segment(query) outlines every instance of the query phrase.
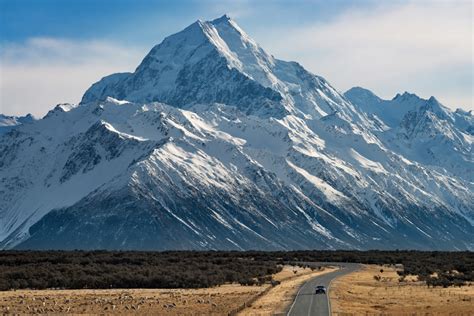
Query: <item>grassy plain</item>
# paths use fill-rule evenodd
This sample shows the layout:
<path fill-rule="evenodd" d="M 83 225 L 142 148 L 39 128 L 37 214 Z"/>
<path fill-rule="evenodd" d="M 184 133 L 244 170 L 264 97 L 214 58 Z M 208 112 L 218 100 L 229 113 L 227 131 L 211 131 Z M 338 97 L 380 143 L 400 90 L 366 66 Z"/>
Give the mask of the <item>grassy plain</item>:
<path fill-rule="evenodd" d="M 285 266 L 282 271 L 272 276 L 274 280 L 281 281 L 280 285 L 273 287 L 268 284 L 260 286 L 244 286 L 236 284 L 228 284 L 211 288 L 197 289 L 146 289 L 64 290 L 22 290 L 0 291 L 0 314 L 135 314 L 158 315 L 226 315 L 242 307 L 265 291 L 265 295 L 260 297 L 248 307 L 241 311 L 240 315 L 269 315 L 278 310 L 282 310 L 290 303 L 295 292 L 304 281 L 319 274 L 333 271 L 329 267 L 321 271 L 313 271 L 299 267 Z"/>
<path fill-rule="evenodd" d="M 199 289 L 136 289 L 124 290 L 120 289 L 102 290 L 21 290 L 0 292 L 0 313 L 21 314 L 131 314 L 158 315 L 226 315 L 230 311 L 240 306 L 255 295 L 264 290 L 264 286 L 223 285 L 215 288 Z"/>
<path fill-rule="evenodd" d="M 352 315 L 454 315 L 459 316 L 466 315 L 474 315 L 474 283 L 469 286 L 443 288 L 443 287 L 428 288 L 424 282 L 418 281 L 416 276 L 408 276 L 404 282 L 398 282 L 399 278 L 395 268 L 386 266 L 366 265 L 362 270 L 343 276 L 332 282 L 330 290 L 330 296 L 333 315 L 341 316 Z M 379 276 L 380 280 L 376 280 L 374 276 Z"/>

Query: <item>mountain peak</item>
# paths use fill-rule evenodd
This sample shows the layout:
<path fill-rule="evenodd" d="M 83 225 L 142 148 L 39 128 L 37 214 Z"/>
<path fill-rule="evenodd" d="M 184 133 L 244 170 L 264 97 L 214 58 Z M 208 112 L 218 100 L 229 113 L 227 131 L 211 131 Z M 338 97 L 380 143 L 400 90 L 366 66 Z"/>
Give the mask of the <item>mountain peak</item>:
<path fill-rule="evenodd" d="M 355 98 L 360 99 L 370 100 L 371 102 L 375 102 L 377 103 L 383 100 L 375 94 L 370 90 L 359 86 L 355 86 L 357 87 L 353 87 L 345 92 L 344 95 L 345 96 L 350 100 Z"/>
<path fill-rule="evenodd" d="M 84 95 L 81 104 L 104 99 L 109 96 L 117 99 L 141 103 L 157 101 L 179 107 L 188 107 L 199 103 L 203 104 L 218 103 L 234 106 L 246 114 L 280 117 L 289 113 L 304 117 L 321 117 L 338 110 L 350 116 L 356 116 L 344 98 L 322 78 L 314 75 L 296 63 L 278 60 L 264 50 L 226 14 L 211 21 L 197 21 L 176 34 L 167 37 L 159 44 L 155 46 L 143 60 L 134 73 L 111 75 L 94 84 Z"/>
<path fill-rule="evenodd" d="M 473 119 L 468 115 L 452 114 L 453 120 L 441 120 L 436 99 L 424 100 L 406 92 L 395 100 L 383 100 L 367 89 L 356 87 L 342 95 L 322 78 L 310 73 L 297 63 L 278 60 L 269 55 L 226 14 L 214 21 L 197 21 L 154 47 L 134 72 L 111 75 L 94 84 L 84 95 L 83 106 L 60 104 L 43 119 L 21 127 L 4 126 L 0 144 L 0 249 L 13 247 L 28 238 L 19 248 L 119 249 L 150 250 L 183 249 L 263 249 L 268 250 L 330 248 L 427 248 L 472 249 L 474 182 L 472 151 Z"/>
<path fill-rule="evenodd" d="M 34 122 L 36 119 L 32 114 L 28 113 L 27 115 L 23 116 L 11 116 L 5 115 L 0 113 L 0 135 L 1 135 L 9 131 L 13 128 L 19 125 L 30 123 Z"/>
<path fill-rule="evenodd" d="M 378 111 L 384 101 L 370 90 L 357 86 L 345 91 L 344 95 L 351 103 L 355 105 L 359 108 L 364 112 L 370 114 Z"/>
<path fill-rule="evenodd" d="M 228 47 L 232 44 L 250 42 L 254 45 L 244 45 L 246 49 L 252 46 L 258 46 L 248 36 L 227 14 L 208 22 L 200 19 L 188 26 L 181 31 L 167 37 L 159 44 L 153 47 L 152 49 L 139 66 L 136 72 L 151 68 L 155 70 L 163 68 L 170 72 L 167 76 L 171 81 L 183 66 L 197 63 L 213 53 L 217 53 L 221 57 L 225 58 L 230 67 L 240 69 L 242 66 L 242 61 L 238 60 L 238 52 L 235 51 L 235 47 Z"/>
<path fill-rule="evenodd" d="M 410 93 L 406 91 L 403 94 L 397 93 L 393 99 L 391 100 L 407 100 L 411 99 L 416 100 L 421 100 L 421 98 L 415 94 L 414 93 Z"/>
<path fill-rule="evenodd" d="M 473 114 L 473 110 L 468 110 L 468 111 L 464 109 L 460 108 L 457 108 L 455 111 L 455 113 L 460 115 L 467 116 L 474 116 Z"/>
<path fill-rule="evenodd" d="M 230 22 L 232 20 L 230 16 L 227 14 L 225 14 L 220 17 L 211 21 L 210 23 L 215 24 L 227 22 Z"/>
<path fill-rule="evenodd" d="M 241 37 L 244 37 L 244 41 L 251 41 L 255 44 L 257 45 L 245 32 L 229 15 L 225 14 L 224 15 L 216 19 L 206 22 L 214 26 L 219 32 L 220 36 L 223 36 L 222 31 L 223 31 L 222 27 L 226 27 L 231 29 L 237 34 Z"/>

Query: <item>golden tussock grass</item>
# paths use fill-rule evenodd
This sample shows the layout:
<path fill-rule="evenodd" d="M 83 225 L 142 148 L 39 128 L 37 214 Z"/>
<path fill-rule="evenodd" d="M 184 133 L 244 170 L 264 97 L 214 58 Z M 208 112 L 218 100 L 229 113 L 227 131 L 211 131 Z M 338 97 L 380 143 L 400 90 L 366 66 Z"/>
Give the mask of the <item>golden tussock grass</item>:
<path fill-rule="evenodd" d="M 460 287 L 438 288 L 428 288 L 424 282 L 419 282 L 416 276 L 411 276 L 404 282 L 399 282 L 399 277 L 394 268 L 371 265 L 367 265 L 361 270 L 336 279 L 331 285 L 330 294 L 333 315 L 341 316 L 350 315 L 451 315 L 455 316 L 474 315 L 474 285 Z M 380 277 L 379 281 L 374 278 L 374 275 Z M 379 270 L 383 268 L 383 274 Z"/>
<path fill-rule="evenodd" d="M 132 314 L 155 315 L 224 315 L 241 305 L 246 301 L 263 290 L 264 286 L 242 286 L 234 284 L 205 289 L 175 289 L 171 290 L 159 289 L 129 289 L 123 290 L 119 289 L 105 290 L 21 290 L 0 292 L 0 314 Z"/>
<path fill-rule="evenodd" d="M 312 277 L 333 270 L 327 267 L 324 271 L 314 271 L 297 267 L 285 266 L 282 271 L 274 275 L 274 279 L 282 283 L 274 288 L 268 284 L 260 286 L 243 286 L 236 284 L 229 284 L 211 288 L 201 289 L 126 289 L 84 290 L 17 290 L 0 292 L 0 314 L 133 314 L 156 315 L 228 315 L 229 312 L 234 311 L 267 290 L 267 294 L 260 298 L 240 314 L 245 315 L 268 315 L 278 309 L 284 309 L 286 305 L 290 303 L 294 293 L 303 282 Z"/>

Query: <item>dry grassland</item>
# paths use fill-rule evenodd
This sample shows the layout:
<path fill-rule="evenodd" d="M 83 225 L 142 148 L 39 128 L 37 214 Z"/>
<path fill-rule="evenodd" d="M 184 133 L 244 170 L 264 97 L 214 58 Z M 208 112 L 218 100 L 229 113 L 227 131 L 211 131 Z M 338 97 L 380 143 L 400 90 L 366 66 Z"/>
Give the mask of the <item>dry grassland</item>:
<path fill-rule="evenodd" d="M 423 282 L 419 282 L 415 276 L 409 276 L 405 282 L 399 283 L 399 277 L 395 270 L 396 269 L 372 265 L 367 265 L 361 270 L 338 278 L 331 284 L 330 295 L 333 315 L 341 316 L 350 315 L 451 315 L 455 316 L 474 315 L 474 285 L 460 287 L 438 288 L 428 288 Z M 380 281 L 375 280 L 373 276 L 380 276 Z M 385 270 L 381 274 L 380 269 Z"/>
<path fill-rule="evenodd" d="M 0 314 L 134 314 L 157 315 L 225 315 L 240 308 L 264 291 L 269 289 L 272 285 L 256 286 L 243 286 L 236 284 L 230 284 L 217 287 L 204 289 L 134 289 L 86 290 L 21 290 L 0 292 Z M 275 280 L 281 281 L 280 285 L 270 289 L 266 295 L 258 299 L 252 306 L 245 309 L 243 315 L 254 315 L 258 309 L 258 314 L 268 315 L 278 308 L 282 309 L 291 301 L 293 293 L 305 280 L 319 274 L 331 271 L 329 268 L 324 271 L 313 271 L 296 267 L 285 266 L 282 271 L 274 275 Z"/>
<path fill-rule="evenodd" d="M 240 306 L 246 301 L 263 290 L 263 286 L 224 285 L 219 287 L 204 289 L 180 289 L 166 290 L 162 289 L 98 290 L 24 290 L 0 292 L 0 314 L 28 314 L 32 313 L 37 314 L 133 314 L 156 315 L 226 315 L 230 311 Z"/>

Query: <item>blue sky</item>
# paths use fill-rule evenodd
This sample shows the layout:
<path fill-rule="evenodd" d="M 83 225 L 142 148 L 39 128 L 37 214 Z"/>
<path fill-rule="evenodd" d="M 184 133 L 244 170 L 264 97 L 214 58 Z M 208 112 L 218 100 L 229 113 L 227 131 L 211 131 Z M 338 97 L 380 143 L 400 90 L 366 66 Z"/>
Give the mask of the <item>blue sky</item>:
<path fill-rule="evenodd" d="M 0 0 L 0 112 L 17 115 L 29 112 L 41 116 L 56 104 L 62 102 L 78 102 L 85 89 L 100 78 L 113 72 L 132 71 L 148 51 L 165 37 L 182 29 L 199 18 L 206 20 L 215 18 L 227 13 L 266 50 L 281 59 L 298 61 L 311 71 L 323 76 L 342 92 L 355 85 L 367 87 L 383 98 L 392 98 L 397 92 L 410 91 L 424 97 L 434 95 L 446 105 L 455 108 L 473 109 L 472 1 L 302 1 L 210 1 L 94 0 Z"/>
<path fill-rule="evenodd" d="M 249 28 L 278 26 L 299 24 L 300 26 L 311 23 L 316 19 L 321 22 L 329 19 L 337 13 L 355 6 L 369 6 L 374 3 L 370 1 L 305 1 L 301 0 L 289 1 L 217 1 L 205 0 L 197 1 L 116 0 L 0 0 L 2 10 L 0 24 L 2 32 L 2 40 L 13 41 L 19 41 L 34 37 L 61 37 L 82 39 L 97 38 L 102 38 L 138 44 L 148 43 L 183 28 L 198 19 L 212 19 L 225 13 L 229 14 L 234 18 L 239 18 L 239 23 L 246 24 Z M 265 21 L 265 25 L 260 24 Z"/>

